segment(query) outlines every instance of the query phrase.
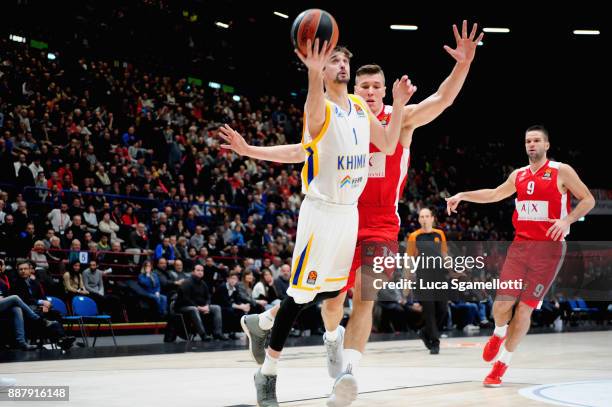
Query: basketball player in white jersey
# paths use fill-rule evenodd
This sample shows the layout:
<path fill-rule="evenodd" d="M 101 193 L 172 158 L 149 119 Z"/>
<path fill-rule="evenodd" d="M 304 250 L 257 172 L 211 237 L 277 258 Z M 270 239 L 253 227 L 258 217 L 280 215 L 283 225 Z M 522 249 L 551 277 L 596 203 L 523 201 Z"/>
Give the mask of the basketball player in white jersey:
<path fill-rule="evenodd" d="M 322 313 L 326 331 L 325 335 L 329 353 L 337 354 L 342 352 L 342 345 L 338 338 L 339 324 L 343 314 L 344 295 L 339 295 L 348 278 L 357 237 L 358 222 L 357 201 L 367 181 L 369 148 L 370 141 L 384 153 L 393 153 L 399 139 L 402 114 L 394 115 L 386 128 L 378 122 L 362 98 L 348 94 L 347 85 L 350 79 L 350 59 L 352 55 L 345 47 L 330 49 L 325 41 L 320 49 L 317 39 L 314 45 L 308 42 L 308 55 L 296 53 L 308 69 L 308 92 L 305 106 L 302 145 L 306 158 L 302 173 L 302 190 L 306 197 L 301 205 L 288 296 L 281 304 L 273 323 L 269 345 L 262 365 L 255 375 L 258 404 L 262 406 L 278 406 L 275 389 L 278 359 L 293 323 L 304 306 L 314 301 L 323 300 Z M 416 90 L 405 75 L 393 85 L 394 106 L 399 113 Z M 351 398 L 341 402 L 347 406 L 356 395 L 356 383 L 349 372 L 335 382 L 338 398 Z M 227 126 L 222 132 L 231 133 L 232 129 Z"/>
<path fill-rule="evenodd" d="M 400 224 L 397 203 L 406 182 L 412 136 L 415 129 L 434 120 L 449 106 L 460 92 L 474 58 L 477 44 L 483 39 L 484 34 L 477 35 L 477 23 L 468 33 L 468 24 L 464 19 L 460 33 L 457 25 L 452 25 L 457 48 L 443 47 L 456 62 L 451 74 L 445 79 L 436 92 L 418 104 L 411 104 L 404 107 L 401 135 L 394 154 L 389 155 L 379 152 L 375 145 L 370 144 L 369 177 L 365 188 L 359 199 L 359 228 L 357 244 L 348 282 L 343 291 L 353 287 L 353 309 L 344 338 L 344 353 L 343 358 L 327 359 L 339 366 L 351 364 L 354 371 L 360 360 L 371 332 L 373 301 L 363 299 L 361 293 L 361 242 L 397 242 Z M 391 118 L 392 106 L 384 104 L 385 90 L 385 79 L 382 69 L 377 65 L 365 65 L 357 70 L 355 82 L 355 93 L 364 98 L 372 111 L 383 125 L 388 124 Z M 224 139 L 229 143 L 224 146 L 240 154 L 260 159 L 286 163 L 296 163 L 305 160 L 300 143 L 289 146 L 257 147 L 248 145 L 237 132 L 225 130 Z M 260 331 L 256 323 L 257 315 L 243 316 L 243 327 L 250 339 L 249 344 L 252 355 L 259 363 L 263 362 L 265 333 Z M 329 365 L 331 377 L 337 377 L 338 370 Z M 274 309 L 267 314 L 274 316 Z"/>

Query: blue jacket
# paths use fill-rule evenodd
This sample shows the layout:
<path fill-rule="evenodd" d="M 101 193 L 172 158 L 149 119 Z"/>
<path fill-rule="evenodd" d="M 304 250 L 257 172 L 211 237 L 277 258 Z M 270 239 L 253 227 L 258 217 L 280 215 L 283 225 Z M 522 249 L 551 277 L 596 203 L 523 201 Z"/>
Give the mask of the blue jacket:
<path fill-rule="evenodd" d="M 151 278 L 146 275 L 141 273 L 138 278 L 139 283 L 148 293 L 153 294 L 160 292 L 160 281 L 158 275 L 155 273 L 151 273 Z"/>

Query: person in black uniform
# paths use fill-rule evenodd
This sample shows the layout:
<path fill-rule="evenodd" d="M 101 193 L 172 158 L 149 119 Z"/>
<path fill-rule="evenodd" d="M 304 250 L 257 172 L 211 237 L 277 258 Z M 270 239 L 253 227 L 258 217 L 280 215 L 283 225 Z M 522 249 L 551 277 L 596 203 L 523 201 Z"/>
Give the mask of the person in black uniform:
<path fill-rule="evenodd" d="M 433 228 L 435 219 L 432 210 L 428 208 L 422 208 L 419 213 L 419 222 L 422 227 L 410 234 L 407 240 L 407 254 L 416 258 L 418 256 L 423 257 L 416 272 L 417 280 L 416 298 L 422 305 L 425 327 L 420 331 L 419 335 L 432 354 L 439 354 L 439 328 L 445 321 L 448 313 L 447 302 L 447 292 L 443 289 L 433 289 L 421 290 L 418 279 L 423 284 L 430 287 L 436 283 L 442 283 L 447 281 L 447 271 L 443 268 L 444 259 L 448 254 L 445 234 L 442 230 Z M 429 261 L 425 262 L 427 256 Z"/>

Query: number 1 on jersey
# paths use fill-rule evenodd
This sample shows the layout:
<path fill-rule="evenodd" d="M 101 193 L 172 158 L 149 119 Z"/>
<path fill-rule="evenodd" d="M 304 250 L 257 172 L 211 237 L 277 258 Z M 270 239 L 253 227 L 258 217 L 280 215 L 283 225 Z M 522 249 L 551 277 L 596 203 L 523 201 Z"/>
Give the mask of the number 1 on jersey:
<path fill-rule="evenodd" d="M 355 145 L 359 144 L 358 143 L 358 141 L 355 128 L 351 129 L 353 130 L 353 132 L 355 140 Z"/>

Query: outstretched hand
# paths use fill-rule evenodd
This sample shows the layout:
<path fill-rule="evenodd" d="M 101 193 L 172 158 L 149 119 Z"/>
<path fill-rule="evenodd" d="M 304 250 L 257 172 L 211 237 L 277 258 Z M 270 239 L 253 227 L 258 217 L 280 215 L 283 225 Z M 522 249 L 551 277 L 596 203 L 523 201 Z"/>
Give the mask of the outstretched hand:
<path fill-rule="evenodd" d="M 239 133 L 226 124 L 219 128 L 219 137 L 224 140 L 228 144 L 221 144 L 220 147 L 224 149 L 229 149 L 240 155 L 246 155 L 249 145 Z"/>
<path fill-rule="evenodd" d="M 456 42 L 456 48 L 454 49 L 444 44 L 444 49 L 459 63 L 465 63 L 469 64 L 473 61 L 478 43 L 485 37 L 483 32 L 475 39 L 478 27 L 478 25 L 474 22 L 469 38 L 467 34 L 467 21 L 463 19 L 462 28 L 462 33 L 460 36 L 456 25 L 453 25 L 453 31 Z"/>
<path fill-rule="evenodd" d="M 394 101 L 401 101 L 404 106 L 416 91 L 417 87 L 413 85 L 407 75 L 403 75 L 400 79 L 396 80 L 393 85 L 392 92 Z"/>
<path fill-rule="evenodd" d="M 449 216 L 453 213 L 457 213 L 457 209 L 458 205 L 461 201 L 460 194 L 457 194 L 453 196 L 445 199 L 447 203 L 447 213 Z"/>

